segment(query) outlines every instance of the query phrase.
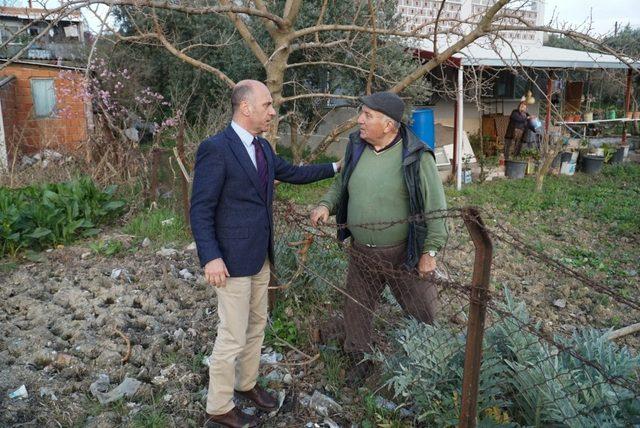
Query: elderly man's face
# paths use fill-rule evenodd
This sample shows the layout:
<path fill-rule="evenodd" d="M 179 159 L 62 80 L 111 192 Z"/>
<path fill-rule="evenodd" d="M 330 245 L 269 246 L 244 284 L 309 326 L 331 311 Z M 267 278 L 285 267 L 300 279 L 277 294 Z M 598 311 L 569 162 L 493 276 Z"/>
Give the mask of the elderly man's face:
<path fill-rule="evenodd" d="M 359 117 L 358 115 L 358 124 L 360 127 L 360 137 L 370 142 L 379 140 L 383 138 L 385 134 L 389 132 L 393 127 L 389 118 L 383 114 L 370 108 L 363 104 Z"/>
<path fill-rule="evenodd" d="M 249 118 L 251 121 L 253 130 L 257 133 L 262 133 L 268 131 L 271 123 L 276 114 L 276 113 L 273 107 L 273 101 L 270 93 L 267 87 L 261 84 L 253 88 L 253 96 L 249 102 Z"/>

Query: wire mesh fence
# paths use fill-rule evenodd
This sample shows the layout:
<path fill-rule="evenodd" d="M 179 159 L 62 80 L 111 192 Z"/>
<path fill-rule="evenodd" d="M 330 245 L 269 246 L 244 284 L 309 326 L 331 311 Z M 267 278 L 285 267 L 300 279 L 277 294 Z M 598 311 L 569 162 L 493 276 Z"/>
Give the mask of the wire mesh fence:
<path fill-rule="evenodd" d="M 323 388 L 338 395 L 340 385 L 355 389 L 362 385 L 399 405 L 394 414 L 407 426 L 564 426 L 575 427 L 640 425 L 640 362 L 637 337 L 632 334 L 640 317 L 637 280 L 570 265 L 555 246 L 525 238 L 499 221 L 499 215 L 465 208 L 429 213 L 430 217 L 447 218 L 449 240 L 438 256 L 436 271 L 424 276 L 405 267 L 406 245 L 379 247 L 336 241 L 336 229 L 347 225 L 310 226 L 307 212 L 287 202 L 277 202 L 275 209 L 276 268 L 272 285 L 276 295 L 266 342 L 288 348 L 295 365 L 306 366 L 309 373 L 323 372 Z M 422 217 L 393 222 L 356 226 L 373 230 L 426 220 Z M 620 324 L 631 326 L 614 332 L 608 327 L 605 312 L 617 315 Z M 485 248 L 478 247 L 484 235 Z"/>

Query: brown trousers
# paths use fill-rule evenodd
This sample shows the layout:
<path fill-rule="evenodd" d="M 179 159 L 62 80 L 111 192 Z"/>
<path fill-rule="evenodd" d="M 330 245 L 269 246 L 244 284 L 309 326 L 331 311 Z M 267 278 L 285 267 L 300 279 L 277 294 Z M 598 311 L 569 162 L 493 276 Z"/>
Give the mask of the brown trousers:
<path fill-rule="evenodd" d="M 385 285 L 388 285 L 395 298 L 406 314 L 426 323 L 433 324 L 438 304 L 438 294 L 437 289 L 431 278 L 420 278 L 416 271 L 410 272 L 402 267 L 406 257 L 406 244 L 384 247 L 368 247 L 353 241 L 349 254 L 349 261 L 346 285 L 346 293 L 344 309 L 345 336 L 344 351 L 349 352 L 370 352 L 372 344 L 372 329 L 375 310 L 381 298 Z"/>

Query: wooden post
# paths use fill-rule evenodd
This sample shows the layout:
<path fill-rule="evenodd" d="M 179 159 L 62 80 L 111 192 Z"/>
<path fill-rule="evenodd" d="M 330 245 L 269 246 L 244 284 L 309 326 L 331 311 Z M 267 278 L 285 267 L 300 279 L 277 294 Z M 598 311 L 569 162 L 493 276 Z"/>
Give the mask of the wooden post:
<path fill-rule="evenodd" d="M 554 78 L 553 72 L 550 72 L 548 78 L 547 82 L 546 95 L 546 105 L 545 128 L 545 132 L 549 135 L 549 130 L 551 119 L 551 102 L 553 83 L 553 76 Z"/>
<path fill-rule="evenodd" d="M 458 139 L 459 126 L 458 125 L 458 100 L 456 96 L 454 107 L 454 121 L 453 144 L 453 156 L 452 169 L 451 171 L 454 176 L 456 175 L 456 158 Z"/>
<path fill-rule="evenodd" d="M 633 70 L 630 66 L 627 72 L 626 90 L 625 97 L 625 118 L 627 117 L 630 111 L 631 92 L 632 82 L 632 74 Z M 621 141 L 623 145 L 626 144 L 626 138 L 627 122 L 623 122 L 622 138 Z"/>
<path fill-rule="evenodd" d="M 457 190 L 461 190 L 462 174 L 462 164 L 463 138 L 462 138 L 464 130 L 464 112 L 463 108 L 464 104 L 464 95 L 463 66 L 460 62 L 458 66 L 458 71 L 457 78 L 458 76 L 457 91 L 457 102 L 456 106 L 457 112 L 456 116 L 457 120 L 456 144 L 454 147 L 454 151 L 456 170 L 456 186 Z"/>
<path fill-rule="evenodd" d="M 189 192 L 189 188 L 187 179 L 181 171 L 180 175 L 180 181 L 181 193 L 183 208 L 183 213 L 186 225 L 190 227 L 190 215 Z M 185 124 L 184 117 L 181 117 L 177 137 L 177 151 L 180 164 L 185 165 L 184 133 L 185 129 Z"/>
<path fill-rule="evenodd" d="M 159 148 L 152 148 L 152 166 L 151 173 L 150 198 L 150 202 L 157 202 L 157 196 L 159 176 L 160 158 L 161 153 Z"/>
<path fill-rule="evenodd" d="M 490 277 L 492 258 L 492 242 L 477 209 L 473 208 L 468 208 L 463 211 L 463 219 L 476 248 L 470 298 L 469 314 L 462 389 L 461 412 L 459 423 L 459 428 L 474 428 L 477 423 L 477 405 L 480 369 L 482 358 L 482 346 Z"/>

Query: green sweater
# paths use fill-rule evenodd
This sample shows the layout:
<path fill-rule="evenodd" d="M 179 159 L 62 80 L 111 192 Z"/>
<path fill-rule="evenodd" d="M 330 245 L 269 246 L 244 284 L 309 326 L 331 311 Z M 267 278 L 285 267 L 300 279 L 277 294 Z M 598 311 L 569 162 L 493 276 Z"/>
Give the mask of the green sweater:
<path fill-rule="evenodd" d="M 348 184 L 349 199 L 347 217 L 348 227 L 356 241 L 363 244 L 382 245 L 394 245 L 406 241 L 408 232 L 407 222 L 391 225 L 387 223 L 407 219 L 409 215 L 409 201 L 405 183 L 402 174 L 402 143 L 399 142 L 392 147 L 379 153 L 370 148 L 365 149 L 352 174 Z M 425 154 L 420 159 L 420 178 L 425 204 L 425 211 L 446 209 L 446 202 L 443 188 L 433 156 Z M 447 236 L 446 222 L 444 218 L 427 220 L 427 237 L 422 251 L 437 250 L 443 247 Z M 338 174 L 332 186 L 320 201 L 320 205 L 324 205 L 334 215 L 342 184 L 342 174 Z M 388 224 L 368 225 L 366 224 L 385 222 Z"/>

